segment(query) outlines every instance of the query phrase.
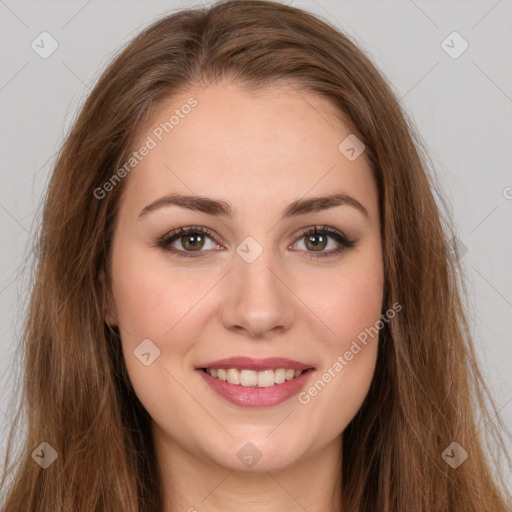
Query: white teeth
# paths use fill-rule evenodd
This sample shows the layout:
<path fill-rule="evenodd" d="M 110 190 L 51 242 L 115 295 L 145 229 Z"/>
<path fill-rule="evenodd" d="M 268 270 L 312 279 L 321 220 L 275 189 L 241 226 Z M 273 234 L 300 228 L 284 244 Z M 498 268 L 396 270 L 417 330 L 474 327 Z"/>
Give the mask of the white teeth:
<path fill-rule="evenodd" d="M 227 380 L 229 383 L 237 385 L 240 384 L 240 371 L 236 369 L 228 369 L 227 374 Z"/>
<path fill-rule="evenodd" d="M 242 386 L 256 386 L 258 383 L 258 376 L 256 371 L 246 370 L 241 370 L 240 375 L 240 382 Z"/>
<path fill-rule="evenodd" d="M 299 376 L 304 372 L 302 370 L 284 369 L 270 369 L 262 371 L 257 371 L 244 369 L 240 370 L 232 368 L 228 369 L 211 369 L 209 368 L 205 370 L 211 376 L 235 385 L 241 385 L 247 387 L 269 387 L 277 384 L 281 384 Z"/>
<path fill-rule="evenodd" d="M 286 378 L 285 379 L 286 371 L 285 369 L 277 369 L 275 370 L 274 371 L 274 381 L 276 384 L 280 384 L 285 382 Z"/>
<path fill-rule="evenodd" d="M 257 372 L 258 386 L 259 387 L 269 387 L 274 385 L 274 370 L 270 369 L 269 370 L 261 371 Z"/>
<path fill-rule="evenodd" d="M 290 380 L 294 378 L 295 374 L 295 371 L 292 369 L 286 369 L 285 372 L 285 378 L 286 380 Z"/>

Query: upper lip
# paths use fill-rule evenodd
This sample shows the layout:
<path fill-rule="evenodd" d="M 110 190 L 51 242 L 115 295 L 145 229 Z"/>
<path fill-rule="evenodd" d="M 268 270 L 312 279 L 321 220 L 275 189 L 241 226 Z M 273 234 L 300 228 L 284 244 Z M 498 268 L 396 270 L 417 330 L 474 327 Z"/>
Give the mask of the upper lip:
<path fill-rule="evenodd" d="M 246 369 L 257 371 L 261 371 L 271 369 L 278 369 L 282 368 L 286 369 L 305 370 L 312 368 L 314 368 L 310 365 L 286 358 L 278 357 L 272 357 L 261 359 L 257 359 L 241 356 L 226 358 L 207 363 L 203 366 L 198 367 L 198 369 L 208 368 L 219 369 L 227 369 L 231 368 Z"/>

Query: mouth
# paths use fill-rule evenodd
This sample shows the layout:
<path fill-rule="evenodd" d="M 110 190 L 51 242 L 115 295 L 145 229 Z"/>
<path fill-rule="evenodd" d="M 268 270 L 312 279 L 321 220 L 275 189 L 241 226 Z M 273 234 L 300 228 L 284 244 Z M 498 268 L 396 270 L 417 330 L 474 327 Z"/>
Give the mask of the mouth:
<path fill-rule="evenodd" d="M 245 368 L 199 368 L 211 377 L 237 386 L 265 388 L 282 385 L 287 382 L 298 378 L 304 374 L 315 370 L 312 367 L 304 369 L 284 368 L 266 369 L 258 371 Z"/>
<path fill-rule="evenodd" d="M 314 369 L 310 364 L 282 357 L 269 357 L 260 359 L 244 356 L 236 356 L 209 362 L 196 368 L 197 370 L 201 370 L 213 378 L 236 386 L 238 385 L 246 387 L 258 387 L 262 388 L 282 385 L 288 381 L 294 380 L 303 374 Z"/>
<path fill-rule="evenodd" d="M 313 377 L 315 368 L 310 364 L 282 357 L 269 357 L 261 359 L 257 359 L 245 356 L 236 356 L 200 364 L 195 369 L 209 387 L 218 396 L 237 406 L 244 407 L 269 407 L 277 405 L 290 399 L 299 392 Z"/>
<path fill-rule="evenodd" d="M 247 368 L 230 366 L 226 367 L 221 366 L 196 368 L 196 372 L 201 376 L 205 384 L 213 391 L 215 395 L 236 406 L 247 408 L 263 408 L 276 406 L 290 399 L 301 391 L 315 375 L 314 367 L 292 368 L 285 368 L 281 367 L 256 370 Z"/>

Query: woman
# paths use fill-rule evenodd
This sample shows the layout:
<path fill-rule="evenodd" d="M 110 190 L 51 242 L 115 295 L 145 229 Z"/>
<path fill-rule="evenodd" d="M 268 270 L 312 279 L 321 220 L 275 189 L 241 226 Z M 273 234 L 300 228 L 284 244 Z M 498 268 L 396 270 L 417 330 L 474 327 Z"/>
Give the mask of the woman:
<path fill-rule="evenodd" d="M 191 510 L 426 511 L 506 511 L 508 497 L 494 474 L 485 440 L 495 426 L 478 431 L 495 413 L 477 365 L 460 295 L 460 271 L 450 248 L 452 235 L 433 199 L 434 185 L 419 154 L 419 143 L 388 86 L 367 58 L 343 34 L 308 13 L 275 2 L 228 1 L 204 10 L 188 10 L 163 18 L 136 37 L 105 71 L 83 107 L 59 155 L 48 190 L 38 251 L 39 263 L 26 327 L 24 400 L 28 437 L 16 465 L 6 462 L 4 483 L 12 476 L 3 507 L 7 511 L 164 511 Z"/>

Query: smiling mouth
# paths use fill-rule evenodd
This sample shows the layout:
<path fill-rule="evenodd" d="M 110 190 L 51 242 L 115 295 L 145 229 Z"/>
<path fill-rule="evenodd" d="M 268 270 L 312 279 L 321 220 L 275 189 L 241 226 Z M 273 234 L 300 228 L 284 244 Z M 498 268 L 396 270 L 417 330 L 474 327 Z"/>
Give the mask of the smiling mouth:
<path fill-rule="evenodd" d="M 301 376 L 303 374 L 312 371 L 313 367 L 305 370 L 283 369 L 285 368 L 262 370 L 264 371 L 258 371 L 246 369 L 226 368 L 203 368 L 200 369 L 212 377 L 229 383 L 234 385 L 238 385 L 246 387 L 258 387 L 263 388 L 277 386 Z"/>

